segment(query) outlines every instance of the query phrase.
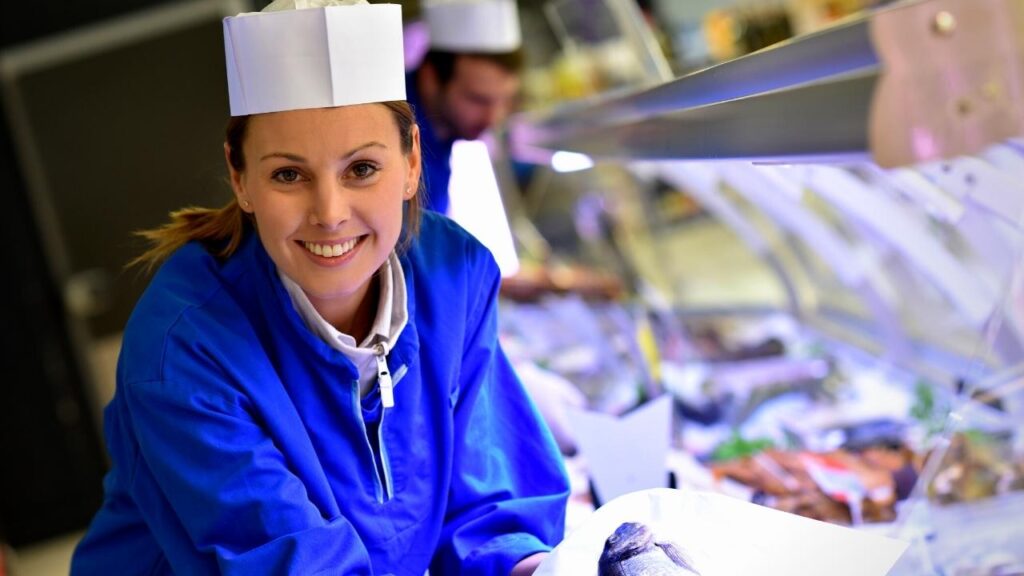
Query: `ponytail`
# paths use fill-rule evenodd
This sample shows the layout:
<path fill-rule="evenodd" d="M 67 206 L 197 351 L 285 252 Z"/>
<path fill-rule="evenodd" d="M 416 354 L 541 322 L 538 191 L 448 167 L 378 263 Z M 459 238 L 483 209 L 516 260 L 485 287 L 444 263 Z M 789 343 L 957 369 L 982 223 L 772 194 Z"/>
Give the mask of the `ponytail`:
<path fill-rule="evenodd" d="M 150 248 L 129 263 L 129 267 L 142 266 L 148 271 L 185 244 L 193 240 L 201 241 L 218 258 L 225 259 L 231 256 L 239 246 L 249 225 L 249 216 L 244 213 L 236 200 L 232 199 L 227 205 L 217 209 L 198 207 L 187 207 L 171 213 L 169 222 L 155 229 L 139 231 L 137 235 L 150 241 Z"/>

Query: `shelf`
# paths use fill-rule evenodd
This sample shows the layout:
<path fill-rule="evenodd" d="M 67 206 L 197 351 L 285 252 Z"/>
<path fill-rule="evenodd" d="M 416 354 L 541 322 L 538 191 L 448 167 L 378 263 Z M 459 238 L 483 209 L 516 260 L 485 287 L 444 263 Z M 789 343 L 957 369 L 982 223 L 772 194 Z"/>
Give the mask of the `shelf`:
<path fill-rule="evenodd" d="M 851 156 L 871 158 L 881 166 L 890 167 L 967 154 L 1024 133 L 1024 1 L 1020 0 L 917 0 L 874 11 L 824 30 L 645 89 L 596 98 L 517 118 L 523 146 L 555 151 L 564 150 L 615 159 L 747 159 L 762 161 L 824 161 Z"/>
<path fill-rule="evenodd" d="M 552 131 L 595 122 L 605 124 L 714 104 L 816 81 L 834 75 L 877 70 L 878 59 L 870 40 L 867 19 L 861 17 L 848 20 L 825 31 L 786 41 L 757 52 L 698 71 L 650 88 L 627 93 L 599 96 L 590 101 L 576 102 L 535 116 L 533 122 L 539 129 Z"/>
<path fill-rule="evenodd" d="M 871 97 L 877 82 L 877 73 L 867 72 L 840 77 L 736 99 L 659 114 L 642 119 L 616 124 L 600 124 L 596 127 L 566 130 L 545 139 L 543 147 L 578 152 L 601 158 L 638 159 L 732 159 L 746 158 L 762 161 L 786 161 L 795 158 L 820 161 L 852 155 L 864 155 L 868 145 L 867 119 L 870 113 Z"/>

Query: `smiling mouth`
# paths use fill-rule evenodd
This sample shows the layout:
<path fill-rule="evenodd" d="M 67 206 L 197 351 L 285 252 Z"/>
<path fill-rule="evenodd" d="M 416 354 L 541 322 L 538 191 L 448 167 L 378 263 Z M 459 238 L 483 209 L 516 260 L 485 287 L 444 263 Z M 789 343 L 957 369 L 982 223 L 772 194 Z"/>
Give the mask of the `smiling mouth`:
<path fill-rule="evenodd" d="M 343 256 L 348 253 L 357 246 L 364 236 L 360 236 L 341 243 L 318 243 L 306 241 L 298 243 L 302 246 L 309 252 L 315 255 L 327 258 L 337 258 Z"/>

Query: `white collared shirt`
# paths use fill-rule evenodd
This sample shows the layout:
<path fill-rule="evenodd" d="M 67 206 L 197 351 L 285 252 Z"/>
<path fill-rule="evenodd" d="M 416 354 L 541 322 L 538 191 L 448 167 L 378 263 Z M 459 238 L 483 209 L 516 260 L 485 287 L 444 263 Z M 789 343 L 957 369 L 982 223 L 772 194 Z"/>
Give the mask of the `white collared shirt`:
<path fill-rule="evenodd" d="M 288 293 L 295 308 L 309 329 L 319 336 L 329 345 L 342 353 L 351 360 L 358 370 L 360 395 L 364 396 L 373 388 L 378 374 L 374 346 L 378 342 L 386 342 L 388 351 L 392 349 L 408 321 L 407 294 L 403 269 L 396 253 L 392 252 L 380 270 L 380 294 L 376 317 L 368 335 L 358 346 L 353 336 L 340 331 L 326 321 L 314 307 L 299 285 L 278 270 L 278 274 Z"/>

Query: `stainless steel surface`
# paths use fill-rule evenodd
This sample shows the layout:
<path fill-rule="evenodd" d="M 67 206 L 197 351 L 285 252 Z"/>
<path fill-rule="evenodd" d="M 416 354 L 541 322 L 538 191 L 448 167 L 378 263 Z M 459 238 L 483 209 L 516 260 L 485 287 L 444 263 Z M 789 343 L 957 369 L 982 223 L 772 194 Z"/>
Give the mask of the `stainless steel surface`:
<path fill-rule="evenodd" d="M 601 158 L 636 159 L 755 159 L 761 161 L 819 160 L 851 155 L 864 155 L 868 145 L 867 121 L 877 76 L 874 72 L 862 72 L 809 83 L 790 88 L 649 116 L 645 119 L 621 124 L 586 127 L 584 123 L 560 136 L 551 136 L 536 144 L 550 149 L 575 151 Z"/>
<path fill-rule="evenodd" d="M 873 69 L 877 64 L 877 58 L 870 41 L 866 18 L 859 18 L 838 25 L 825 31 L 778 44 L 767 49 L 695 72 L 655 87 L 568 105 L 537 117 L 537 125 L 547 129 L 584 125 L 590 122 L 612 123 L 717 103 L 801 84 L 840 74 Z"/>
<path fill-rule="evenodd" d="M 552 150 L 569 150 L 606 158 L 635 159 L 703 159 L 738 158 L 765 161 L 824 160 L 845 155 L 869 156 L 884 168 L 978 152 L 990 145 L 1024 133 L 1024 0 L 924 0 L 900 3 L 821 31 L 691 74 L 653 88 L 578 102 L 520 119 L 532 126 L 529 145 Z"/>

